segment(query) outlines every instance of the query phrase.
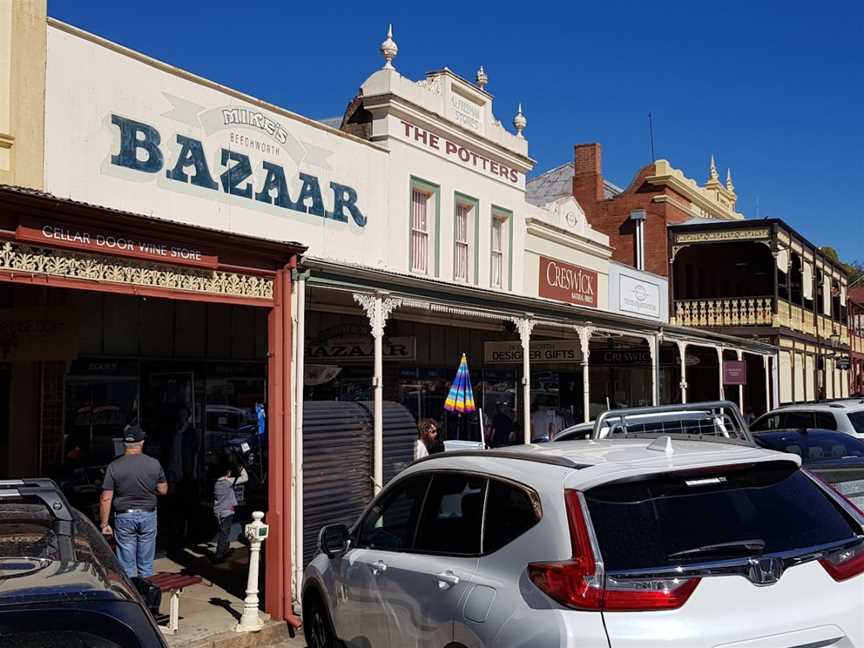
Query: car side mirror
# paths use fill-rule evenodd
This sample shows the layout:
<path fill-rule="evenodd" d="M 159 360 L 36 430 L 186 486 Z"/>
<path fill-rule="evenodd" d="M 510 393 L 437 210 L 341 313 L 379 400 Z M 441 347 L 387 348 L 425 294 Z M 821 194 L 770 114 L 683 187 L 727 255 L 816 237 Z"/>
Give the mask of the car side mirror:
<path fill-rule="evenodd" d="M 320 551 L 326 554 L 328 558 L 332 559 L 337 555 L 343 553 L 348 550 L 350 539 L 350 532 L 347 526 L 343 524 L 332 524 L 322 528 L 319 534 L 318 543 Z"/>

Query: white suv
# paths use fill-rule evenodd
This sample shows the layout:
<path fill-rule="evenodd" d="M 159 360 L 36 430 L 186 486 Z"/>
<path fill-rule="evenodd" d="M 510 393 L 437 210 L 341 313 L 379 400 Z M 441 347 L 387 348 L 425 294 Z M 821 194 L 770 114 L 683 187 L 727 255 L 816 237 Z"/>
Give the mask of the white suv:
<path fill-rule="evenodd" d="M 864 399 L 850 399 L 838 401 L 784 406 L 763 415 L 754 421 L 750 428 L 753 432 L 777 429 L 790 429 L 815 428 L 831 430 L 864 437 Z"/>
<path fill-rule="evenodd" d="M 437 648 L 494 647 L 662 648 L 864 647 L 864 514 L 831 489 L 800 469 L 800 457 L 758 449 L 733 440 L 695 441 L 662 437 L 655 439 L 584 440 L 488 451 L 458 451 L 438 454 L 411 464 L 380 493 L 352 529 L 342 524 L 325 527 L 320 534 L 321 553 L 307 566 L 302 591 L 303 615 L 309 647 L 394 648 L 408 646 Z"/>

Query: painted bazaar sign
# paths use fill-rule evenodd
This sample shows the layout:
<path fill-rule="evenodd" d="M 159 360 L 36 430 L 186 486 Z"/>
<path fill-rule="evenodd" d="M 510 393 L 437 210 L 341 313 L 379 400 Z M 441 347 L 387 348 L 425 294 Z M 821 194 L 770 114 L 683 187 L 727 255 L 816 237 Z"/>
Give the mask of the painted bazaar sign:
<path fill-rule="evenodd" d="M 282 165 L 266 159 L 258 159 L 238 149 L 247 148 L 267 154 L 275 154 L 288 143 L 288 132 L 275 121 L 260 113 L 243 108 L 226 107 L 208 111 L 197 117 L 204 127 L 217 125 L 220 117 L 225 128 L 239 125 L 257 130 L 271 141 L 262 142 L 232 132 L 229 146 L 222 146 L 215 156 L 216 165 L 201 140 L 177 132 L 163 142 L 163 133 L 146 123 L 115 114 L 111 114 L 111 123 L 119 129 L 119 150 L 109 158 L 112 165 L 144 174 L 164 174 L 172 182 L 197 188 L 203 192 L 212 191 L 221 192 L 260 203 L 345 223 L 351 222 L 364 228 L 368 220 L 359 207 L 357 190 L 348 185 L 332 181 L 323 189 L 317 176 L 302 172 L 291 178 Z M 295 191 L 289 190 L 289 181 L 300 187 Z"/>
<path fill-rule="evenodd" d="M 562 301 L 581 306 L 597 307 L 598 273 L 593 271 L 555 259 L 542 256 L 540 258 L 538 295 L 542 297 Z"/>

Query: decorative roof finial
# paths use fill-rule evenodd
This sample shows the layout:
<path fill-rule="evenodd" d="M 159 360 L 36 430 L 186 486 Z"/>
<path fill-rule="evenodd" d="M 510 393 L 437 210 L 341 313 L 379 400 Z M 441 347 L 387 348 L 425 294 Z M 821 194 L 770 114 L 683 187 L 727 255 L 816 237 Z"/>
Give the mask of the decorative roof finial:
<path fill-rule="evenodd" d="M 718 174 L 713 153 L 710 158 L 709 180 L 714 181 L 719 181 L 719 174 Z"/>
<path fill-rule="evenodd" d="M 483 67 L 482 64 L 476 74 L 476 84 L 480 90 L 484 90 L 486 85 L 488 84 L 488 76 Z"/>
<path fill-rule="evenodd" d="M 734 185 L 732 179 L 731 169 L 727 167 L 726 184 L 726 189 L 730 192 L 734 193 Z"/>
<path fill-rule="evenodd" d="M 517 112 L 513 119 L 513 125 L 517 132 L 516 134 L 518 138 L 523 138 L 522 131 L 526 128 L 527 124 L 527 118 L 523 114 L 521 101 L 518 105 Z"/>
<path fill-rule="evenodd" d="M 382 69 L 395 69 L 392 63 L 392 61 L 398 53 L 398 48 L 396 43 L 393 39 L 392 24 L 388 25 L 387 38 L 380 44 L 380 51 L 385 60 L 385 64 Z"/>

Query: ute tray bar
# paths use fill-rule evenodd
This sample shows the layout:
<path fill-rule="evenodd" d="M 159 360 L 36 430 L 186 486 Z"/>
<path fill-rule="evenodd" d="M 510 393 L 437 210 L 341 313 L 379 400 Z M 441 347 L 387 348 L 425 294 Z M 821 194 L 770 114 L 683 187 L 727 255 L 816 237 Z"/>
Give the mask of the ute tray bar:
<path fill-rule="evenodd" d="M 592 433 L 592 439 L 616 438 L 655 438 L 662 436 L 681 439 L 741 444 L 755 447 L 754 440 L 735 403 L 725 400 L 609 410 L 603 413 L 596 419 Z"/>
<path fill-rule="evenodd" d="M 461 457 L 500 458 L 527 461 L 573 469 L 582 469 L 588 466 L 578 463 L 564 456 L 540 453 L 518 452 L 511 452 L 496 450 L 479 450 L 464 450 L 448 451 L 430 455 L 417 460 L 413 464 L 444 458 Z"/>

